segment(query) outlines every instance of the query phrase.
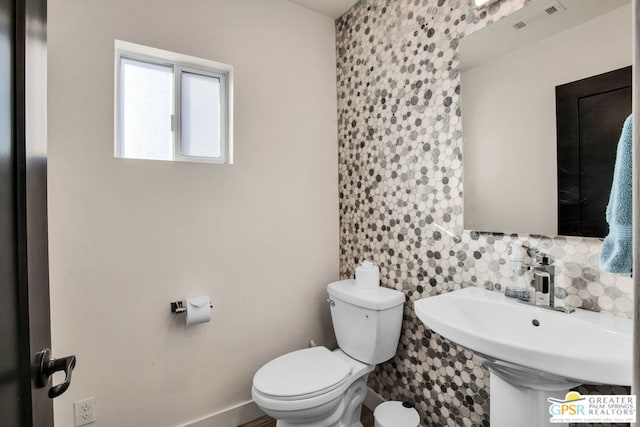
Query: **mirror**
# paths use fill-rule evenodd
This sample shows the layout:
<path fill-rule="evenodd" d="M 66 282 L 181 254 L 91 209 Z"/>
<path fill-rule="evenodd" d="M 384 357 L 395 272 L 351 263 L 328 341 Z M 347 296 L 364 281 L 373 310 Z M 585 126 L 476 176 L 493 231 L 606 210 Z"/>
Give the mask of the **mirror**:
<path fill-rule="evenodd" d="M 562 124 L 557 125 L 556 88 L 630 66 L 632 62 L 632 8 L 629 0 L 540 0 L 462 39 L 460 43 L 462 116 L 464 160 L 464 229 L 476 231 L 554 235 L 563 234 L 557 224 L 575 222 L 562 207 L 558 209 L 559 198 L 567 198 L 558 192 L 558 160 L 568 156 L 565 142 L 558 143 L 557 133 Z M 610 187 L 596 178 L 584 194 L 595 194 L 606 204 Z M 577 151 L 596 161 L 593 169 L 611 169 L 598 164 L 601 156 L 584 144 Z M 618 134 L 609 144 L 614 159 L 618 136 L 627 113 L 611 128 Z M 605 102 L 595 102 L 603 112 L 613 110 Z M 604 207 L 594 207 L 595 214 L 605 216 Z M 600 123 L 596 118 L 581 118 L 588 123 Z M 594 202 L 587 198 L 585 204 L 593 208 Z M 613 176 L 613 169 L 599 172 Z M 581 170 L 575 173 L 581 176 L 587 172 Z M 591 235 L 569 232 L 564 232 L 573 235 Z"/>

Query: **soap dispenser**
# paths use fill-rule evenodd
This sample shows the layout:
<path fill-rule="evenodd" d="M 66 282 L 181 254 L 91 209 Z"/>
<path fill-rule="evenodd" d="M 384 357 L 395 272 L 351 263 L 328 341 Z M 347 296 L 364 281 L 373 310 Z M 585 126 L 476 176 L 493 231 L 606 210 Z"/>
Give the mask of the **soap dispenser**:
<path fill-rule="evenodd" d="M 505 290 L 505 295 L 508 297 L 517 298 L 529 302 L 530 296 L 529 290 L 524 275 L 523 264 L 522 247 L 518 244 L 512 243 L 510 246 L 510 254 L 507 261 L 511 271 L 510 281 Z"/>

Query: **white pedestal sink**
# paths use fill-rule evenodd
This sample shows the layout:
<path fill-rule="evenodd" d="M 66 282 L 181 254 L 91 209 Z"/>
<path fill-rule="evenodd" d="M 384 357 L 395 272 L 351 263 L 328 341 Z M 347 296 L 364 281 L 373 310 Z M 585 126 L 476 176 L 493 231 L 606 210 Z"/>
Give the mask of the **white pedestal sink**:
<path fill-rule="evenodd" d="M 562 400 L 570 389 L 582 383 L 599 384 L 630 385 L 632 380 L 632 321 L 612 316 L 579 309 L 569 315 L 525 304 L 496 292 L 471 287 L 415 301 L 416 316 L 429 328 L 486 360 L 490 373 L 490 427 L 525 427 L 560 426 L 564 424 L 550 423 L 548 397 Z"/>

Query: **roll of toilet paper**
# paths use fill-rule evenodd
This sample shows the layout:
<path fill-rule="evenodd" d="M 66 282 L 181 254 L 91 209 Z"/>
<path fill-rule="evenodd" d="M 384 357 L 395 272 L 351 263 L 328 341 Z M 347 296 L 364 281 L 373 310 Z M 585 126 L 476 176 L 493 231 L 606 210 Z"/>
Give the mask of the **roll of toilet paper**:
<path fill-rule="evenodd" d="M 356 268 L 355 279 L 356 283 L 356 287 L 365 288 L 371 288 L 376 287 L 380 285 L 380 272 L 378 267 L 369 261 L 364 261 L 361 265 Z"/>
<path fill-rule="evenodd" d="M 211 318 L 211 300 L 208 295 L 187 298 L 186 303 L 186 324 L 187 326 L 195 324 L 209 322 Z"/>

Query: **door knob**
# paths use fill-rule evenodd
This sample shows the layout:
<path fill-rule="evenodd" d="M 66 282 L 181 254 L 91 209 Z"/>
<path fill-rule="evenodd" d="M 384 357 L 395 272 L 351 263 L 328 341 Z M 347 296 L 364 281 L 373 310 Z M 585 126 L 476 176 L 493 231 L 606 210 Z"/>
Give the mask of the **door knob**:
<path fill-rule="evenodd" d="M 46 386 L 50 377 L 56 372 L 61 371 L 65 371 L 65 378 L 63 382 L 50 388 L 48 392 L 48 396 L 53 399 L 64 393 L 68 388 L 70 384 L 73 370 L 76 364 L 76 356 L 74 355 L 56 359 L 51 357 L 51 350 L 47 348 L 38 353 L 36 363 L 36 387 L 41 388 Z"/>

